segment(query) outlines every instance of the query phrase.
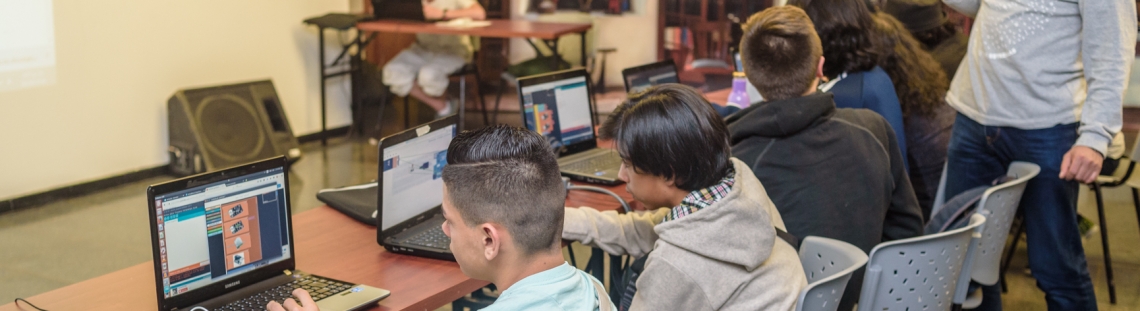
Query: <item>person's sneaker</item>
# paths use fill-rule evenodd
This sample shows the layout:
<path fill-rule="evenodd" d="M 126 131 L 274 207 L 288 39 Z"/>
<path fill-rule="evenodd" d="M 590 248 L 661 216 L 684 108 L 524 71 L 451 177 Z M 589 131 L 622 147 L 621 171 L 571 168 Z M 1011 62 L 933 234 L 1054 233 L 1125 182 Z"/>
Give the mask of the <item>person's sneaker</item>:
<path fill-rule="evenodd" d="M 454 108 L 452 108 L 457 106 L 457 100 L 453 99 L 448 99 L 447 98 L 445 107 L 437 112 L 437 116 L 442 117 L 448 116 L 448 115 L 452 114 Z"/>
<path fill-rule="evenodd" d="M 1083 239 L 1089 239 L 1097 233 L 1099 232 L 1099 226 L 1087 218 L 1083 216 L 1078 214 L 1078 228 L 1081 235 Z"/>

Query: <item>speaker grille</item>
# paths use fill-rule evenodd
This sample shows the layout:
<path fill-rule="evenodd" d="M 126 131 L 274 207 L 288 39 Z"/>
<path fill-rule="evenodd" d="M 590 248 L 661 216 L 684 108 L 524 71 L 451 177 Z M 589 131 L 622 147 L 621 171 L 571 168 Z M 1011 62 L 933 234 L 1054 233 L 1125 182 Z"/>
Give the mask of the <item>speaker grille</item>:
<path fill-rule="evenodd" d="M 208 151 L 230 162 L 239 162 L 243 160 L 256 159 L 261 150 L 265 147 L 266 137 L 256 113 L 250 103 L 229 93 L 205 97 L 197 108 L 195 113 L 204 137 L 203 143 Z"/>

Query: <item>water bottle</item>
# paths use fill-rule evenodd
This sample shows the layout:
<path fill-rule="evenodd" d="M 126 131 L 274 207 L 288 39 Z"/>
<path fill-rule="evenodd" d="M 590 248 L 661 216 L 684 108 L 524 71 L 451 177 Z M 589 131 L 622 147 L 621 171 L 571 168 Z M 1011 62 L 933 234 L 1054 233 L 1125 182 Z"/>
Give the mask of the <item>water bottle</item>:
<path fill-rule="evenodd" d="M 743 72 L 733 72 L 733 78 L 732 89 L 727 100 L 726 106 L 727 105 L 740 107 L 741 109 L 749 107 L 751 103 L 749 94 L 748 93 L 748 88 L 749 82 Z"/>

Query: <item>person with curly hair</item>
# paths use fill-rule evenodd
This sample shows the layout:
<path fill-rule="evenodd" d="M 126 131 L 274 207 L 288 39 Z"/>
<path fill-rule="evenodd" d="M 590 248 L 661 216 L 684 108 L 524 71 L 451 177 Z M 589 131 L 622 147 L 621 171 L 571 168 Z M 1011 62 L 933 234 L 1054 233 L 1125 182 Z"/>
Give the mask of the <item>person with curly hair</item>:
<path fill-rule="evenodd" d="M 890 77 L 900 101 L 907 142 L 906 154 L 909 165 L 908 175 L 923 212 L 924 219 L 929 219 L 935 195 L 941 179 L 956 111 L 944 102 L 945 95 L 949 87 L 948 79 L 939 64 L 908 31 L 904 25 L 892 16 L 884 12 L 877 12 L 872 15 L 875 22 L 874 39 L 880 48 L 881 58 L 879 64 Z"/>
<path fill-rule="evenodd" d="M 883 11 L 893 16 L 905 25 L 908 31 L 939 64 L 947 76 L 947 81 L 952 80 L 967 50 L 967 38 L 958 27 L 946 17 L 946 13 L 940 0 L 888 0 L 881 6 Z"/>
<path fill-rule="evenodd" d="M 826 82 L 820 86 L 820 90 L 833 93 L 836 108 L 864 108 L 872 110 L 885 118 L 889 123 L 898 142 L 906 167 L 907 145 L 903 116 L 898 95 L 890 77 L 879 65 L 881 54 L 875 43 L 873 34 L 875 23 L 871 15 L 871 8 L 863 1 L 839 0 L 789 0 L 787 4 L 799 7 L 805 11 L 813 23 L 821 41 L 824 59 L 823 72 Z"/>

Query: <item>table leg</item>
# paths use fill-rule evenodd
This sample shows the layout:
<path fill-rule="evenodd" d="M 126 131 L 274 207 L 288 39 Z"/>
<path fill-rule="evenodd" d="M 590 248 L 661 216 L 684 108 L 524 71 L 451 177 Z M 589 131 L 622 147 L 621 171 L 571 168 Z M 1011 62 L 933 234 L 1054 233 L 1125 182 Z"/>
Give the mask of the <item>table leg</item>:
<path fill-rule="evenodd" d="M 319 42 L 318 49 L 319 47 L 320 76 L 321 116 L 321 140 L 322 146 L 327 145 L 326 101 L 326 97 L 325 82 L 326 82 L 325 69 L 324 28 L 319 28 Z"/>
<path fill-rule="evenodd" d="M 560 70 L 560 62 L 562 59 L 558 51 L 558 38 L 550 41 L 546 41 L 548 46 L 552 52 L 552 70 L 556 71 Z"/>
<path fill-rule="evenodd" d="M 586 46 L 586 31 L 580 32 L 581 46 L 580 48 L 581 56 L 580 62 L 581 66 L 586 67 L 587 63 L 586 62 L 586 55 L 587 51 Z"/>

